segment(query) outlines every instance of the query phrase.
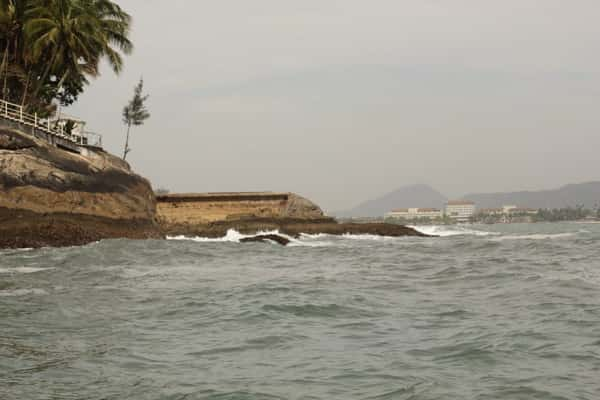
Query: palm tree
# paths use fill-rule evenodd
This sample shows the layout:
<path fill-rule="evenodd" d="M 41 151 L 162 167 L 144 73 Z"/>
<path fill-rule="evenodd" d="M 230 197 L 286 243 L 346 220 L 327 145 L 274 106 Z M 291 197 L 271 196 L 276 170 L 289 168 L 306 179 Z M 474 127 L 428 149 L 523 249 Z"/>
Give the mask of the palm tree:
<path fill-rule="evenodd" d="M 3 79 L 4 87 L 9 86 L 12 92 L 18 92 L 22 103 L 36 108 L 43 106 L 48 107 L 55 99 L 66 105 L 71 104 L 89 83 L 89 79 L 99 76 L 99 64 L 102 59 L 106 60 L 115 73 L 119 73 L 123 65 L 123 55 L 131 53 L 133 46 L 128 38 L 132 18 L 115 3 L 109 0 L 0 0 L 0 51 L 4 50 L 0 72 Z M 14 101 L 18 97 L 13 94 L 9 97 Z M 10 74 L 9 70 L 20 72 Z"/>
<path fill-rule="evenodd" d="M 69 79 L 78 79 L 82 76 L 95 77 L 99 75 L 99 62 L 104 57 L 117 74 L 122 70 L 122 57 L 120 51 L 128 55 L 133 47 L 128 38 L 131 17 L 116 4 L 108 0 L 42 0 L 28 11 L 28 19 L 25 28 L 34 59 L 45 58 L 49 61 L 46 68 L 38 79 L 38 84 L 34 94 L 39 94 L 44 85 L 48 84 L 47 79 L 51 77 L 57 91 L 64 89 L 64 83 Z"/>
<path fill-rule="evenodd" d="M 25 13 L 31 2 L 26 0 L 0 0 L 0 45 L 3 50 L 2 60 L 0 68 L 0 76 L 2 76 L 2 96 L 17 102 L 18 93 L 10 93 L 9 82 L 11 78 L 20 81 L 23 79 L 24 73 L 22 65 L 23 55 L 23 50 L 27 47 L 23 35 L 23 27 L 25 19 Z"/>

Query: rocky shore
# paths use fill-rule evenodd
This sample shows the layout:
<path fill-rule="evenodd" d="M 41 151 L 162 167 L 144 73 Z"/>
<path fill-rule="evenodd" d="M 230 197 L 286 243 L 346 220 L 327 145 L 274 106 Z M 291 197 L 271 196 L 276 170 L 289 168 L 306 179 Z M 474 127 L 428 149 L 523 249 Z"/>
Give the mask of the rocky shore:
<path fill-rule="evenodd" d="M 119 238 L 142 239 L 176 236 L 224 237 L 230 228 L 255 237 L 243 241 L 250 242 L 269 240 L 284 244 L 288 239 L 274 235 L 261 235 L 261 232 L 278 230 L 282 234 L 298 238 L 301 234 L 369 234 L 387 236 L 427 236 L 408 227 L 379 223 L 340 223 L 326 216 L 318 205 L 294 193 L 235 193 L 175 194 L 156 198 L 148 181 L 130 170 L 129 165 L 120 159 L 99 149 L 86 149 L 85 156 L 55 147 L 44 141 L 14 129 L 0 126 L 0 248 L 31 248 L 81 245 L 104 239 Z"/>
<path fill-rule="evenodd" d="M 107 238 L 161 238 L 161 232 L 155 220 L 156 203 L 150 183 L 140 176 L 133 173 L 127 163 L 101 150 L 90 151 L 87 157 L 57 148 L 43 141 L 13 129 L 0 127 L 0 248 L 13 248 L 80 245 Z"/>
<path fill-rule="evenodd" d="M 261 192 L 259 193 L 219 193 L 175 194 L 158 197 L 157 211 L 159 224 L 164 236 L 177 236 L 217 238 L 225 236 L 228 230 L 232 229 L 246 235 L 260 235 L 267 231 L 278 231 L 286 236 L 298 237 L 302 234 L 331 234 L 335 235 L 352 234 L 368 234 L 384 236 L 427 236 L 413 229 L 400 225 L 380 223 L 338 223 L 335 219 L 326 216 L 318 205 L 305 198 L 294 193 L 283 193 Z M 278 238 L 277 242 L 284 244 L 285 240 Z"/>

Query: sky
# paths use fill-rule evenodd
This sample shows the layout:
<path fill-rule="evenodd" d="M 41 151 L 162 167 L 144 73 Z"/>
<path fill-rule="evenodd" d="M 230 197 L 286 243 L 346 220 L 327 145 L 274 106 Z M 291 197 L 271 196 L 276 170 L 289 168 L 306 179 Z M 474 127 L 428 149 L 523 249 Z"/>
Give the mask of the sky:
<path fill-rule="evenodd" d="M 152 119 L 132 132 L 130 162 L 135 171 L 150 179 L 154 186 L 177 192 L 237 191 L 295 191 L 331 211 L 343 210 L 407 184 L 427 183 L 452 198 L 470 192 L 504 191 L 551 188 L 566 184 L 600 179 L 599 157 L 600 141 L 600 0 L 252 0 L 116 0 L 133 18 L 132 39 L 136 47 L 118 78 L 107 67 L 68 112 L 88 120 L 88 129 L 102 134 L 106 150 L 121 155 L 126 134 L 120 114 L 140 76 L 144 76 Z"/>

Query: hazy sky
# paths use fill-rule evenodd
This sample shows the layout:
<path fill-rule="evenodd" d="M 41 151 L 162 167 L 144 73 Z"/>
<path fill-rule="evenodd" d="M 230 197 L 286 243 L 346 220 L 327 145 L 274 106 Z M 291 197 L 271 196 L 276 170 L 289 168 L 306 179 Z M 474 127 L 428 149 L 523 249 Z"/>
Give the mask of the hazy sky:
<path fill-rule="evenodd" d="M 156 186 L 176 191 L 232 191 L 257 190 L 294 191 L 314 200 L 329 210 L 344 209 L 409 183 L 427 183 L 451 197 L 469 192 L 545 188 L 600 178 L 600 0 L 252 0 L 122 0 L 118 2 L 134 17 L 133 38 L 136 48 L 121 76 L 115 77 L 107 68 L 69 112 L 88 119 L 89 128 L 103 134 L 106 149 L 121 154 L 125 136 L 119 115 L 140 75 L 145 76 L 152 119 L 133 132 L 130 164 Z"/>

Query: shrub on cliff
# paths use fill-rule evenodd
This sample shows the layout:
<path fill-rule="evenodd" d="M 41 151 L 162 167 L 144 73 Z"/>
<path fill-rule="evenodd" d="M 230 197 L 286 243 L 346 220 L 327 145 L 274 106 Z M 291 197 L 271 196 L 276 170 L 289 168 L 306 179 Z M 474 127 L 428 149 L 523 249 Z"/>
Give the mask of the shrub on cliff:
<path fill-rule="evenodd" d="M 52 113 L 54 100 L 63 105 L 72 104 L 83 91 L 90 77 L 99 76 L 99 65 L 101 60 L 106 60 L 116 74 L 121 71 L 123 62 L 121 54 L 129 54 L 133 47 L 128 37 L 130 29 L 131 17 L 115 3 L 109 0 L 0 0 L 0 81 L 2 97 L 11 102 L 21 104 L 42 115 Z"/>

